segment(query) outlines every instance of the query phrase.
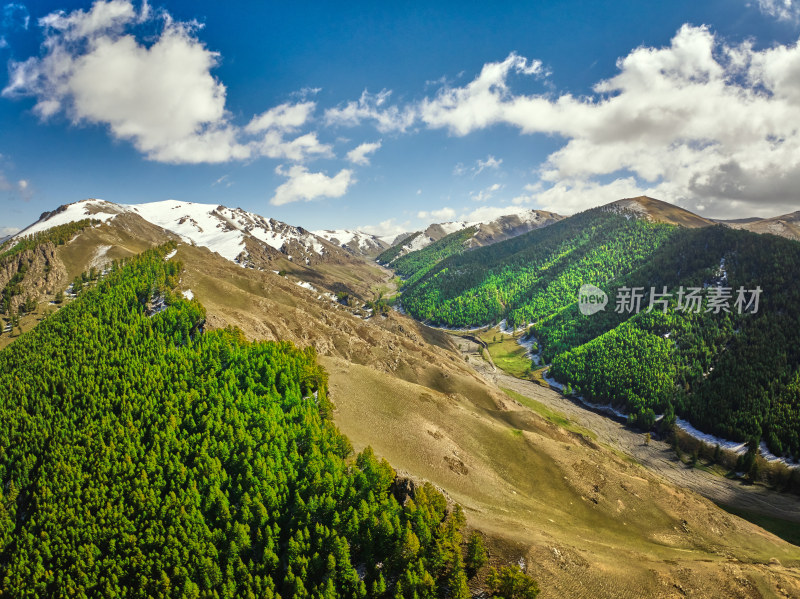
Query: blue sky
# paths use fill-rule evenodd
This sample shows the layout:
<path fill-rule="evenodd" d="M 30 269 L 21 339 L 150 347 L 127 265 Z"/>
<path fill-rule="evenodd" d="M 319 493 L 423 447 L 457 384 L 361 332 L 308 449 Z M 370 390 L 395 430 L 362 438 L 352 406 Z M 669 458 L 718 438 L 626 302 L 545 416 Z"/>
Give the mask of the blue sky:
<path fill-rule="evenodd" d="M 176 199 L 237 206 L 311 229 L 356 227 L 382 234 L 411 230 L 431 221 L 481 218 L 515 210 L 541 208 L 566 214 L 643 192 L 713 217 L 771 216 L 799 209 L 800 170 L 800 62 L 798 9 L 793 0 L 712 0 L 704 2 L 466 2 L 429 4 L 228 2 L 54 2 L 4 3 L 0 28 L 0 59 L 6 66 L 0 86 L 0 232 L 23 227 L 59 205 L 92 196 L 123 203 Z"/>

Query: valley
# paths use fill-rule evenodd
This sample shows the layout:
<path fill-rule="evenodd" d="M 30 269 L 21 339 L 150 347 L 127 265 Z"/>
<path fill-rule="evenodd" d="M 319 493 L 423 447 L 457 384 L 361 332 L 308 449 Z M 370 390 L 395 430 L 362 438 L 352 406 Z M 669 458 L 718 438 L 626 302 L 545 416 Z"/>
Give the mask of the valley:
<path fill-rule="evenodd" d="M 501 388 L 510 390 L 544 405 L 574 424 L 594 433 L 598 441 L 629 456 L 652 472 L 662 476 L 677 486 L 689 489 L 717 503 L 760 514 L 800 523 L 800 498 L 793 494 L 776 492 L 762 486 L 729 479 L 701 468 L 692 468 L 677 458 L 674 448 L 665 441 L 654 439 L 645 442 L 645 435 L 620 421 L 586 407 L 578 400 L 566 398 L 562 393 L 528 380 L 513 376 L 499 368 L 494 368 L 481 357 L 477 344 L 456 336 L 452 341 L 463 348 L 462 353 L 468 358 L 468 362 L 484 379 Z"/>
<path fill-rule="evenodd" d="M 0 402 L 0 599 L 800 599 L 800 0 L 688 2 L 329 3 L 112 0 L 8 0 L 0 18 Z"/>
<path fill-rule="evenodd" d="M 241 251 L 225 256 L 183 234 L 177 234 L 127 209 L 75 234 L 50 254 L 49 272 L 58 273 L 61 286 L 93 267 L 101 270 L 109 261 L 128 259 L 155 245 L 173 243 L 165 262 L 181 265 L 174 292 L 203 306 L 206 331 L 240 330 L 249 342 L 290 342 L 314 349 L 327 374 L 333 421 L 358 453 L 370 449 L 390 463 L 400 477 L 419 487 L 428 482 L 465 511 L 467 531 L 476 530 L 485 535 L 491 566 L 518 564 L 539 582 L 543 597 L 670 597 L 696 594 L 711 597 L 800 596 L 799 548 L 749 522 L 720 509 L 708 499 L 759 516 L 798 522 L 797 497 L 735 482 L 679 463 L 669 445 L 654 439 L 645 447 L 642 433 L 584 408 L 548 388 L 508 375 L 482 359 L 475 343 L 391 310 L 382 315 L 368 309 L 366 301 L 395 293 L 395 272 L 343 247 L 341 255 L 334 244 L 304 265 L 288 259 L 290 245 L 267 249 L 256 235 L 242 238 Z M 13 347 L 66 308 L 49 305 L 56 288 L 30 287 L 39 291 L 37 311 L 21 318 L 27 335 L 3 334 L 0 343 Z M 523 378 L 530 369 L 523 347 L 518 355 L 511 346 L 495 356 L 497 365 Z M 44 274 L 44 266 L 32 264 L 22 281 L 31 284 Z M 475 593 L 482 589 L 486 569 L 468 584 Z M 220 232 L 239 236 L 237 227 L 221 223 Z M 234 214 L 218 206 L 217 214 Z M 267 222 L 249 216 L 247 222 Z"/>

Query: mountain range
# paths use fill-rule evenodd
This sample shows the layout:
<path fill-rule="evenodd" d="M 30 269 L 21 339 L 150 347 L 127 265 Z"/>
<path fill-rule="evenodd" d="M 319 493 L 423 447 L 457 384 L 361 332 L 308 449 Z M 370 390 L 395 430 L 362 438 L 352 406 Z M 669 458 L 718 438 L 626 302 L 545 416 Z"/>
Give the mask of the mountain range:
<path fill-rule="evenodd" d="M 17 509 L 0 500 L 0 556 L 7 581 L 45 580 L 50 570 L 83 579 L 59 547 L 72 551 L 70 517 L 50 526 L 57 514 L 43 473 L 76 481 L 72 495 L 58 495 L 71 511 L 84 500 L 121 525 L 118 508 L 103 510 L 94 482 L 108 479 L 79 458 L 82 438 L 137 480 L 133 497 L 185 497 L 178 489 L 153 486 L 165 476 L 158 464 L 168 464 L 180 478 L 203 486 L 206 499 L 184 507 L 210 531 L 196 555 L 217 555 L 231 567 L 230 580 L 243 580 L 269 557 L 257 518 L 283 523 L 273 548 L 282 578 L 299 567 L 318 532 L 293 519 L 308 508 L 332 528 L 323 505 L 302 494 L 302 502 L 251 484 L 249 472 L 265 472 L 266 456 L 256 459 L 258 426 L 248 425 L 244 438 L 232 423 L 259 419 L 252 393 L 274 386 L 272 426 L 285 426 L 275 404 L 293 413 L 292 435 L 313 420 L 302 397 L 330 396 L 332 421 L 362 456 L 348 463 L 371 481 L 373 499 L 424 502 L 426 480 L 441 490 L 449 512 L 461 504 L 469 531 L 480 531 L 494 566 L 525 561 L 547 595 L 563 597 L 619 597 L 627 587 L 647 596 L 752 596 L 752 589 L 799 594 L 797 547 L 659 475 L 575 420 L 556 413 L 544 403 L 574 401 L 539 385 L 533 400 L 514 393 L 474 366 L 484 364 L 475 341 L 426 326 L 529 325 L 551 374 L 588 402 L 613 403 L 642 418 L 616 435 L 655 435 L 649 451 L 684 468 L 646 417 L 671 408 L 707 432 L 767 442 L 775 453 L 792 454 L 798 366 L 791 307 L 800 304 L 792 285 L 797 242 L 739 231 L 650 198 L 633 198 L 566 218 L 540 211 L 487 223 L 444 223 L 419 232 L 418 248 L 408 236 L 387 268 L 374 262 L 387 241 L 349 231 L 309 231 L 238 209 L 174 201 L 131 205 L 88 199 L 47 213 L 0 249 L 0 288 L 8 299 L 0 356 L 23 375 L 28 351 L 65 360 L 61 369 L 45 370 L 54 377 L 34 400 L 10 384 L 0 395 L 0 410 L 26 440 L 0 452 L 3 499 L 14 493 Z M 762 313 L 751 319 L 618 314 L 610 310 L 588 318 L 577 313 L 575 282 L 590 280 L 613 299 L 615 287 L 763 285 Z M 163 387 L 163 414 L 156 403 L 92 404 L 93 389 L 132 391 L 114 378 L 92 380 L 86 388 L 58 387 L 59 371 L 70 372 L 70 330 L 81 325 L 80 357 L 109 349 L 104 361 L 80 366 L 87 382 L 138 347 L 131 369 L 149 369 L 143 386 L 168 383 L 149 368 L 166 358 L 175 388 Z M 718 478 L 732 502 L 756 494 L 762 515 L 793 521 L 791 496 Z M 358 537 L 352 517 L 336 529 L 362 561 L 366 535 L 389 534 L 386 522 Z M 83 428 L 59 429 L 57 453 L 29 433 L 45 421 Z M 194 374 L 223 384 L 200 400 L 180 389 Z M 265 341 L 313 348 L 328 380 L 325 384 L 307 354 L 256 345 Z M 386 536 L 386 547 L 407 547 L 405 516 L 386 503 L 406 537 Z M 294 437 L 293 472 L 306 477 L 302 437 Z M 410 521 L 424 565 L 433 540 Z M 370 585 L 379 578 L 372 560 L 351 565 Z M 377 309 L 386 297 L 414 317 Z M 326 580 L 309 553 L 307 580 Z M 41 531 L 62 543 L 39 553 Z M 478 340 L 494 352 L 491 336 L 510 338 L 496 328 Z M 469 583 L 476 593 L 485 588 L 486 568 Z M 110 545 L 87 537 L 87 545 L 106 555 Z M 328 485 L 311 470 L 302 485 Z M 185 444 L 189 438 L 206 452 L 201 461 Z M 60 470 L 54 454 L 69 456 L 69 470 Z M 163 567 L 167 580 L 182 581 L 180 571 Z M 370 457 L 372 452 L 392 464 L 391 474 Z M 366 490 L 364 513 L 379 515 Z M 227 573 L 209 568 L 204 585 Z M 206 369 L 195 359 L 205 351 L 211 358 Z M 312 468 L 329 468 L 309 452 Z M 25 569 L 40 556 L 44 570 Z M 101 428 L 116 441 L 102 444 Z M 96 568 L 87 568 L 82 576 L 101 576 Z M 10 542 L 22 530 L 27 543 Z M 22 377 L 36 386 L 34 371 Z M 84 532 L 98 528 L 88 519 Z"/>

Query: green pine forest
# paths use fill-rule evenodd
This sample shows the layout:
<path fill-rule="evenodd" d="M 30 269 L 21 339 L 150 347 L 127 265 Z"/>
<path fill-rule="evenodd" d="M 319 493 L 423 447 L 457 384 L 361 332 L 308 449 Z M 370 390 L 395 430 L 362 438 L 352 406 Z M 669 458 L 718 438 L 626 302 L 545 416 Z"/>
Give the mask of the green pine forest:
<path fill-rule="evenodd" d="M 388 264 L 397 258 L 405 246 L 409 244 L 423 232 L 417 231 L 405 238 L 399 243 L 388 248 L 376 257 L 376 261 L 382 264 Z"/>
<path fill-rule="evenodd" d="M 204 332 L 205 308 L 175 293 L 182 265 L 163 259 L 175 245 L 168 244 L 123 262 L 114 261 L 107 276 L 88 283 L 75 299 L 0 353 L 0 595 L 11 597 L 69 596 L 192 597 L 469 597 L 461 534 L 464 515 L 429 484 L 418 486 L 412 496 L 398 495 L 394 470 L 368 448 L 358 456 L 332 422 L 325 377 L 312 349 L 299 349 L 287 342 L 249 342 L 235 329 Z"/>
<path fill-rule="evenodd" d="M 660 414 L 676 414 L 703 431 L 755 445 L 762 439 L 774 454 L 800 457 L 800 289 L 795 277 L 800 270 L 800 243 L 769 235 L 760 235 L 719 226 L 692 229 L 657 223 L 594 209 L 501 243 L 449 256 L 405 286 L 400 302 L 413 317 L 441 326 L 470 327 L 506 322 L 514 327 L 530 327 L 553 377 L 590 401 L 613 404 L 629 413 L 633 422 L 648 430 Z M 732 287 L 731 312 L 681 311 L 676 308 L 678 287 Z M 580 314 L 577 303 L 578 289 L 587 282 L 606 290 L 610 300 L 605 310 L 590 316 Z M 616 290 L 623 287 L 644 287 L 641 313 L 615 313 Z M 739 314 L 733 305 L 740 285 L 747 290 L 762 288 L 758 313 Z M 660 304 L 648 314 L 650 287 L 673 294 L 665 314 Z"/>

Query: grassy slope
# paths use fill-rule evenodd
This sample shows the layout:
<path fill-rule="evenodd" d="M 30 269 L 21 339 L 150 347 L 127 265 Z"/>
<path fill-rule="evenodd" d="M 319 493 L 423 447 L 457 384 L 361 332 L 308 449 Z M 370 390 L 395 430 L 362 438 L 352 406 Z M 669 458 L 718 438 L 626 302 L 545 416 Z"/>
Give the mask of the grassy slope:
<path fill-rule="evenodd" d="M 211 325 L 240 324 L 252 338 L 279 336 L 317 345 L 331 378 L 332 399 L 337 406 L 336 422 L 358 448 L 369 444 L 403 471 L 432 481 L 466 506 L 469 520 L 516 547 L 508 556 L 511 560 L 526 554 L 535 574 L 561 597 L 582 597 L 588 587 L 597 596 L 615 596 L 610 589 L 625 589 L 632 578 L 655 595 L 660 587 L 660 577 L 677 580 L 678 570 L 688 568 L 697 588 L 716 580 L 720 589 L 726 588 L 716 570 L 714 548 L 721 546 L 746 560 L 765 560 L 775 555 L 785 563 L 791 561 L 792 550 L 758 529 L 723 513 L 697 496 L 673 490 L 626 461 L 499 394 L 477 379 L 460 358 L 436 346 L 447 346 L 445 336 L 394 314 L 387 319 L 363 322 L 348 315 L 346 311 L 307 299 L 309 295 L 270 273 L 253 273 L 205 255 L 199 248 L 180 247 L 177 255 L 188 267 L 182 284 L 192 288 L 207 308 Z M 595 570 L 590 577 L 583 570 L 567 577 L 550 548 L 554 546 Z M 673 534 L 688 510 L 693 534 L 682 539 Z M 663 565 L 666 558 L 680 565 Z M 763 576 L 751 568 L 749 576 Z M 594 483 L 602 490 L 594 494 Z"/>
<path fill-rule="evenodd" d="M 520 378 L 526 378 L 526 373 L 530 373 L 532 364 L 527 355 L 527 350 L 517 343 L 517 337 L 500 333 L 495 329 L 491 329 L 479 335 L 480 338 L 487 343 L 489 353 L 495 365 L 513 376 Z"/>
<path fill-rule="evenodd" d="M 432 481 L 465 506 L 470 523 L 516 545 L 517 555 L 527 557 L 543 585 L 553 597 L 622 597 L 631 584 L 641 596 L 659 596 L 664 580 L 681 580 L 685 588 L 704 589 L 712 598 L 736 595 L 724 572 L 724 553 L 731 551 L 744 561 L 766 561 L 775 556 L 785 565 L 798 564 L 796 550 L 761 530 L 719 511 L 713 504 L 689 492 L 680 491 L 586 439 L 579 429 L 572 432 L 552 422 L 559 416 L 540 409 L 544 416 L 535 413 L 537 404 L 506 399 L 493 407 L 471 402 L 469 394 L 441 394 L 419 385 L 390 379 L 368 367 L 349 364 L 336 358 L 321 358 L 330 375 L 332 399 L 337 407 L 335 420 L 357 449 L 369 444 L 401 470 Z M 747 566 L 745 575 L 766 585 L 769 578 L 757 567 Z M 551 548 L 556 547 L 563 559 L 556 557 Z"/>
<path fill-rule="evenodd" d="M 332 398 L 337 406 L 336 422 L 358 448 L 369 444 L 401 470 L 432 481 L 466 506 L 469 521 L 491 532 L 495 549 L 511 561 L 524 555 L 550 597 L 624 597 L 630 588 L 655 597 L 679 581 L 687 589 L 705 590 L 708 596 L 728 597 L 745 592 L 727 570 L 724 554 L 741 560 L 736 570 L 759 587 L 775 588 L 776 581 L 800 594 L 800 587 L 784 569 L 758 566 L 775 556 L 785 565 L 800 567 L 794 548 L 726 513 L 693 494 L 679 490 L 544 417 L 480 381 L 458 355 L 446 350 L 447 337 L 397 315 L 364 322 L 273 273 L 247 271 L 199 248 L 180 246 L 177 257 L 187 266 L 180 287 L 192 290 L 208 310 L 208 326 L 240 325 L 253 339 L 285 338 L 317 347 L 331 376 Z M 692 534 L 680 532 L 685 518 Z"/>

